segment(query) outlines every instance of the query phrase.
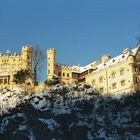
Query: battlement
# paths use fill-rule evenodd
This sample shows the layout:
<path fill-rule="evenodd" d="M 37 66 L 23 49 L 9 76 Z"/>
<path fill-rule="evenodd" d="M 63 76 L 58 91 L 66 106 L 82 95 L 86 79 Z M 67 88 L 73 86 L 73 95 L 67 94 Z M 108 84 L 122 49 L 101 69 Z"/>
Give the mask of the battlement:
<path fill-rule="evenodd" d="M 79 65 L 77 66 L 73 66 L 61 64 L 56 64 L 56 66 L 61 68 L 65 70 L 77 71 L 77 73 L 80 69 Z"/>
<path fill-rule="evenodd" d="M 47 52 L 56 52 L 56 49 L 54 48 L 51 48 L 47 49 Z"/>
<path fill-rule="evenodd" d="M 7 50 L 5 54 L 3 54 L 0 50 L 0 57 L 8 57 L 6 56 L 11 57 L 17 57 L 22 55 L 20 54 L 19 54 L 16 52 L 15 51 L 13 55 L 12 55 L 10 50 Z M 26 45 L 24 46 L 22 46 L 22 52 L 25 51 L 29 50 L 32 51 L 32 46 Z"/>
<path fill-rule="evenodd" d="M 23 47 L 22 45 L 22 49 L 27 49 L 25 50 L 29 49 L 32 49 L 32 46 L 28 45 L 24 45 Z"/>
<path fill-rule="evenodd" d="M 5 54 L 2 54 L 2 52 L 0 52 L 0 57 L 8 57 L 6 56 L 10 57 L 14 57 L 19 56 L 21 55 L 16 52 L 14 52 L 13 56 L 10 51 L 11 50 L 7 50 Z"/>

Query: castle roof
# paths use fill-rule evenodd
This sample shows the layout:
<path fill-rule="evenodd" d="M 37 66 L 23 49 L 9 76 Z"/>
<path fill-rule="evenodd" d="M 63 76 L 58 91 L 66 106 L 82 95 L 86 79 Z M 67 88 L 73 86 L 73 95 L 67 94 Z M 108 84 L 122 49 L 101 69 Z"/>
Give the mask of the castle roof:
<path fill-rule="evenodd" d="M 123 53 L 115 57 L 110 59 L 106 62 L 102 62 L 98 60 L 94 61 L 91 63 L 85 66 L 81 67 L 79 65 L 69 66 L 71 65 L 59 64 L 57 62 L 57 66 L 63 67 L 67 67 L 78 73 L 82 73 L 88 70 L 92 69 L 93 71 L 93 73 L 102 69 L 104 69 L 111 66 L 123 61 L 127 59 L 129 55 L 135 56 L 137 52 L 140 47 L 140 43 L 138 46 L 138 47 L 135 48 L 131 50 L 132 49 L 127 48 L 123 50 Z"/>
<path fill-rule="evenodd" d="M 93 69 L 93 65 L 98 61 L 95 61 L 83 67 L 80 67 L 80 71 L 81 73 L 87 70 L 92 69 Z"/>
<path fill-rule="evenodd" d="M 107 62 L 106 63 L 102 62 L 96 66 L 96 70 L 93 71 L 93 73 L 102 69 L 104 69 L 111 66 L 121 62 L 127 59 L 129 55 L 135 56 L 137 52 L 140 47 L 139 45 L 138 47 L 131 50 L 132 49 L 126 49 L 128 50 L 125 49 L 122 54 L 119 55 L 113 58 L 112 58 Z"/>

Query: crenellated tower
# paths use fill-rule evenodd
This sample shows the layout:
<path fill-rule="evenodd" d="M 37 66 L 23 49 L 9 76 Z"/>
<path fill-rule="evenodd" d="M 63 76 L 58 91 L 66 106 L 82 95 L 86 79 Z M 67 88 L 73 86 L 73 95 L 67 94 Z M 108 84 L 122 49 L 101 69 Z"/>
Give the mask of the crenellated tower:
<path fill-rule="evenodd" d="M 24 47 L 23 45 L 21 54 L 23 63 L 25 65 L 24 68 L 27 69 L 31 70 L 32 68 L 32 47 L 27 45 L 25 46 Z"/>
<path fill-rule="evenodd" d="M 47 79 L 51 79 L 53 76 L 54 75 L 55 75 L 56 59 L 56 50 L 53 48 L 51 48 L 47 50 Z"/>

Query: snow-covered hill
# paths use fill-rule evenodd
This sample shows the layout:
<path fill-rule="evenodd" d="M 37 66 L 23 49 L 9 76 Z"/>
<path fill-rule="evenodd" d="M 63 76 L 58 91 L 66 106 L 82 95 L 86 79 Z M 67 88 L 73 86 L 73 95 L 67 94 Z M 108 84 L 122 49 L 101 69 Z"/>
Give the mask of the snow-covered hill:
<path fill-rule="evenodd" d="M 105 139 L 109 140 L 128 139 L 140 139 L 140 94 L 138 93 L 122 96 L 108 96 L 99 94 L 95 92 L 93 88 L 88 85 L 84 84 L 77 84 L 79 85 L 65 86 L 60 86 L 58 85 L 45 90 L 42 92 L 34 95 L 26 94 L 20 90 L 6 90 L 0 93 L 1 108 L 0 125 L 0 140 L 63 140 L 84 140 Z"/>

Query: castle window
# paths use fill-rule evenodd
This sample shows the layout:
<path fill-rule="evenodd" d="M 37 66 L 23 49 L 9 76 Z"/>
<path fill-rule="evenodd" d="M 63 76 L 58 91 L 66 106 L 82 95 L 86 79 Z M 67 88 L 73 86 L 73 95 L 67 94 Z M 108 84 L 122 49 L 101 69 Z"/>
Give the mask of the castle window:
<path fill-rule="evenodd" d="M 18 64 L 18 68 L 21 68 L 21 64 Z"/>
<path fill-rule="evenodd" d="M 138 77 L 135 77 L 135 82 L 138 83 L 139 82 Z"/>
<path fill-rule="evenodd" d="M 99 79 L 99 83 L 102 83 L 103 81 L 103 77 L 100 77 Z"/>
<path fill-rule="evenodd" d="M 8 69 L 10 67 L 7 65 L 2 65 L 1 68 L 4 69 Z"/>
<path fill-rule="evenodd" d="M 100 88 L 100 92 L 103 93 L 104 92 L 104 88 Z"/>
<path fill-rule="evenodd" d="M 13 69 L 17 68 L 16 67 L 15 63 L 13 66 Z"/>
<path fill-rule="evenodd" d="M 50 74 L 50 70 L 48 70 L 48 74 Z"/>
<path fill-rule="evenodd" d="M 13 62 L 15 62 L 15 59 L 13 59 Z"/>
<path fill-rule="evenodd" d="M 120 75 L 124 75 L 124 69 L 121 69 L 120 71 Z"/>
<path fill-rule="evenodd" d="M 65 77 L 65 73 L 63 73 L 63 77 Z"/>
<path fill-rule="evenodd" d="M 113 83 L 112 85 L 112 89 L 116 89 L 116 83 Z"/>
<path fill-rule="evenodd" d="M 69 74 L 67 72 L 67 77 L 69 77 Z"/>
<path fill-rule="evenodd" d="M 115 60 L 115 59 L 113 59 L 112 61 L 114 64 Z"/>
<path fill-rule="evenodd" d="M 48 63 L 48 66 L 50 66 L 50 63 Z"/>
<path fill-rule="evenodd" d="M 61 72 L 60 73 L 59 71 L 58 76 L 61 76 Z"/>
<path fill-rule="evenodd" d="M 29 83 L 28 81 L 27 85 L 31 85 L 30 81 Z"/>
<path fill-rule="evenodd" d="M 4 79 L 4 84 L 7 84 L 7 79 Z"/>
<path fill-rule="evenodd" d="M 122 80 L 121 82 L 121 86 L 125 86 L 125 80 Z"/>
<path fill-rule="evenodd" d="M 114 78 L 116 77 L 116 73 L 114 72 L 112 72 L 111 77 Z"/>

